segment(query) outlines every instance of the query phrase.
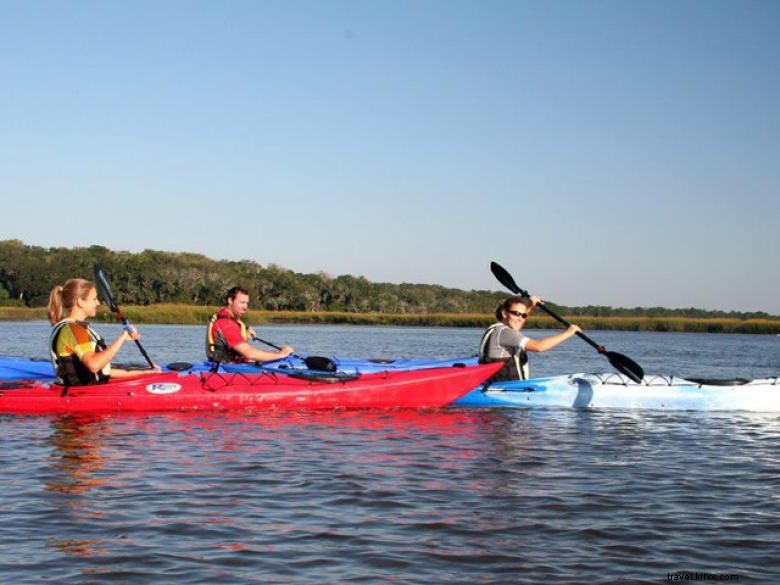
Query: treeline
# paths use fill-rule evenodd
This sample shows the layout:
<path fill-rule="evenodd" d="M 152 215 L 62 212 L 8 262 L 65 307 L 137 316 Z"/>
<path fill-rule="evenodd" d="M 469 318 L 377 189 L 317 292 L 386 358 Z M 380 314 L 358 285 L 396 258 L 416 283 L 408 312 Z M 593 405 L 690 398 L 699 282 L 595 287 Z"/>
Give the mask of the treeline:
<path fill-rule="evenodd" d="M 253 308 L 270 311 L 290 311 L 401 314 L 418 315 L 435 313 L 458 314 L 491 314 L 506 293 L 484 290 L 465 291 L 436 285 L 375 283 L 364 278 L 348 275 L 333 277 L 324 273 L 300 274 L 273 264 L 264 267 L 253 261 L 216 261 L 199 254 L 146 250 L 140 253 L 116 252 L 101 246 L 81 248 L 46 248 L 26 245 L 18 240 L 0 241 L 0 305 L 39 307 L 46 305 L 52 287 L 75 275 L 91 279 L 93 263 L 99 263 L 107 274 L 118 300 L 124 305 L 146 306 L 164 303 L 208 306 L 221 305 L 226 290 L 237 283 L 251 290 Z M 571 307 L 549 304 L 557 312 L 572 316 L 661 318 L 659 317 L 754 319 L 780 319 L 763 312 L 730 312 L 695 309 L 636 308 L 616 308 L 599 306 Z"/>
<path fill-rule="evenodd" d="M 378 313 L 290 311 L 266 311 L 250 310 L 243 319 L 254 326 L 270 324 L 300 324 L 311 325 L 330 324 L 386 326 L 474 327 L 483 328 L 491 324 L 493 320 L 489 313 L 460 313 L 454 314 L 430 313 L 420 314 Z M 568 316 L 587 331 L 604 330 L 666 332 L 776 334 L 780 334 L 780 319 L 753 319 L 715 318 L 582 316 L 574 317 Z M 214 312 L 215 307 L 174 304 L 157 304 L 146 306 L 123 305 L 123 311 L 133 323 L 148 323 L 174 325 L 203 325 Z M 0 306 L 0 321 L 46 320 L 46 308 L 39 307 Z M 551 318 L 543 316 L 533 316 L 528 319 L 527 329 L 561 329 L 561 325 Z M 94 321 L 115 322 L 116 318 L 102 305 Z"/>
<path fill-rule="evenodd" d="M 494 310 L 503 295 L 499 292 L 458 290 L 435 285 L 372 283 L 365 278 L 348 275 L 333 277 L 323 273 L 301 274 L 273 264 L 264 267 L 253 261 L 216 261 L 199 254 L 166 252 L 147 250 L 140 253 L 115 252 L 101 246 L 82 248 L 45 248 L 27 245 L 17 240 L 0 241 L 0 304 L 34 307 L 46 305 L 51 287 L 75 276 L 91 279 L 93 263 L 99 263 L 108 277 L 117 298 L 122 304 L 143 306 L 164 303 L 172 303 L 211 306 L 223 304 L 226 289 L 238 284 L 251 290 L 253 308 L 277 311 L 339 311 L 356 313 L 377 312 L 383 313 L 420 314 L 436 312 L 453 313 L 481 313 Z"/>

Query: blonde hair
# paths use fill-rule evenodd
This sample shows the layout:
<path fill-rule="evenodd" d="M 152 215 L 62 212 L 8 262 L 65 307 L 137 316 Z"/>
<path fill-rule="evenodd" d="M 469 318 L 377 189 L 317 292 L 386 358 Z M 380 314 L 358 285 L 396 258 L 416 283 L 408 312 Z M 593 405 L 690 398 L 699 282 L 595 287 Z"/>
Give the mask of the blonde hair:
<path fill-rule="evenodd" d="M 74 278 L 66 281 L 63 286 L 57 285 L 51 290 L 48 307 L 48 314 L 51 325 L 61 321 L 65 312 L 69 313 L 76 304 L 78 299 L 85 300 L 89 294 L 95 287 L 93 283 L 87 280 L 79 278 Z"/>

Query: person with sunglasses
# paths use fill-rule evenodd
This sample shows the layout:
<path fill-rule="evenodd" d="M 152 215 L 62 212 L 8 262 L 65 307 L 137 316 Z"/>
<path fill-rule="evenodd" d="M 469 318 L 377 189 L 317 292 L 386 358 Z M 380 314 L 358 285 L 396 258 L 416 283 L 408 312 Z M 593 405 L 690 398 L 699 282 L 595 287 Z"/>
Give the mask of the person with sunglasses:
<path fill-rule="evenodd" d="M 521 297 L 509 297 L 503 301 L 496 311 L 496 323 L 487 328 L 482 337 L 480 345 L 479 359 L 480 363 L 504 362 L 504 366 L 488 382 L 528 379 L 530 374 L 528 364 L 527 352 L 545 352 L 555 347 L 573 336 L 582 329 L 576 325 L 571 325 L 566 331 L 540 339 L 532 339 L 522 334 L 522 330 L 528 317 L 542 301 L 537 296 L 532 296 L 528 299 Z"/>

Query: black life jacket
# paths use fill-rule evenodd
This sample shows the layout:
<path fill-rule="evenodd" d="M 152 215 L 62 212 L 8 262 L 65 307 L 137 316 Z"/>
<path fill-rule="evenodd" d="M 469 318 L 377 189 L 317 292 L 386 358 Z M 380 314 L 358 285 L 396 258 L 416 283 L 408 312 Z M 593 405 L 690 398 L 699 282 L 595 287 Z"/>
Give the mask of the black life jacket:
<path fill-rule="evenodd" d="M 77 355 L 65 356 L 59 356 L 56 349 L 57 345 L 57 338 L 65 327 L 72 323 L 76 324 L 86 329 L 91 340 L 95 345 L 95 352 L 98 353 L 105 350 L 107 346 L 103 338 L 90 327 L 87 322 L 80 322 L 69 319 L 64 319 L 54 325 L 50 338 L 50 355 L 53 368 L 59 383 L 67 387 L 74 386 L 101 384 L 108 382 L 111 374 L 105 372 L 109 368 L 105 368 L 95 373 L 91 372 Z"/>
<path fill-rule="evenodd" d="M 479 363 L 484 364 L 488 363 L 503 362 L 504 366 L 488 380 L 488 383 L 502 381 L 524 380 L 529 378 L 528 356 L 526 350 L 520 350 L 513 355 L 505 358 L 489 358 L 487 355 L 488 346 L 492 336 L 499 335 L 502 329 L 509 326 L 502 323 L 495 323 L 486 330 L 482 337 L 479 354 Z"/>
<path fill-rule="evenodd" d="M 215 336 L 213 329 L 216 322 L 222 319 L 231 319 L 236 321 L 240 326 L 242 338 L 247 341 L 247 327 L 241 320 L 231 315 L 223 314 L 224 309 L 212 315 L 209 321 L 206 333 L 206 355 L 208 360 L 219 363 L 242 362 L 246 361 L 244 357 L 229 345 L 219 330 Z"/>

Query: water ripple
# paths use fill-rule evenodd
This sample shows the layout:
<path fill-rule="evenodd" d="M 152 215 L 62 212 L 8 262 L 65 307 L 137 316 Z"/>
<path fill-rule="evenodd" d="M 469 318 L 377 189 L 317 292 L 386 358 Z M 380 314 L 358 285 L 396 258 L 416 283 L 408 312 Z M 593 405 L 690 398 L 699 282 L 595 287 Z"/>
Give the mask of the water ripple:
<path fill-rule="evenodd" d="M 780 417 L 739 413 L 550 410 L 444 410 L 432 411 L 284 413 L 85 418 L 0 417 L 0 481 L 4 488 L 0 529 L 0 574 L 7 583 L 343 583 L 509 583 L 666 582 L 669 572 L 737 573 L 741 582 L 779 582 L 775 561 L 780 535 Z M 444 356 L 458 354 L 455 341 L 472 333 L 411 332 Z M 200 352 L 201 330 L 192 328 L 193 344 Z M 337 340 L 335 328 L 320 334 Z M 298 329 L 279 329 L 281 339 Z"/>
<path fill-rule="evenodd" d="M 50 580 L 144 583 L 157 576 L 171 582 L 396 582 L 451 581 L 576 582 L 610 576 L 658 582 L 669 572 L 690 570 L 739 574 L 743 580 L 769 578 L 774 569 L 765 561 L 776 552 L 780 500 L 776 495 L 780 425 L 777 418 L 749 419 L 736 429 L 732 419 L 694 414 L 567 412 L 482 412 L 447 410 L 427 413 L 310 413 L 201 417 L 170 416 L 88 420 L 4 418 L 1 427 L 6 445 L 0 479 L 12 488 L 3 499 L 4 522 L 0 528 L 0 569 L 15 582 Z"/>

